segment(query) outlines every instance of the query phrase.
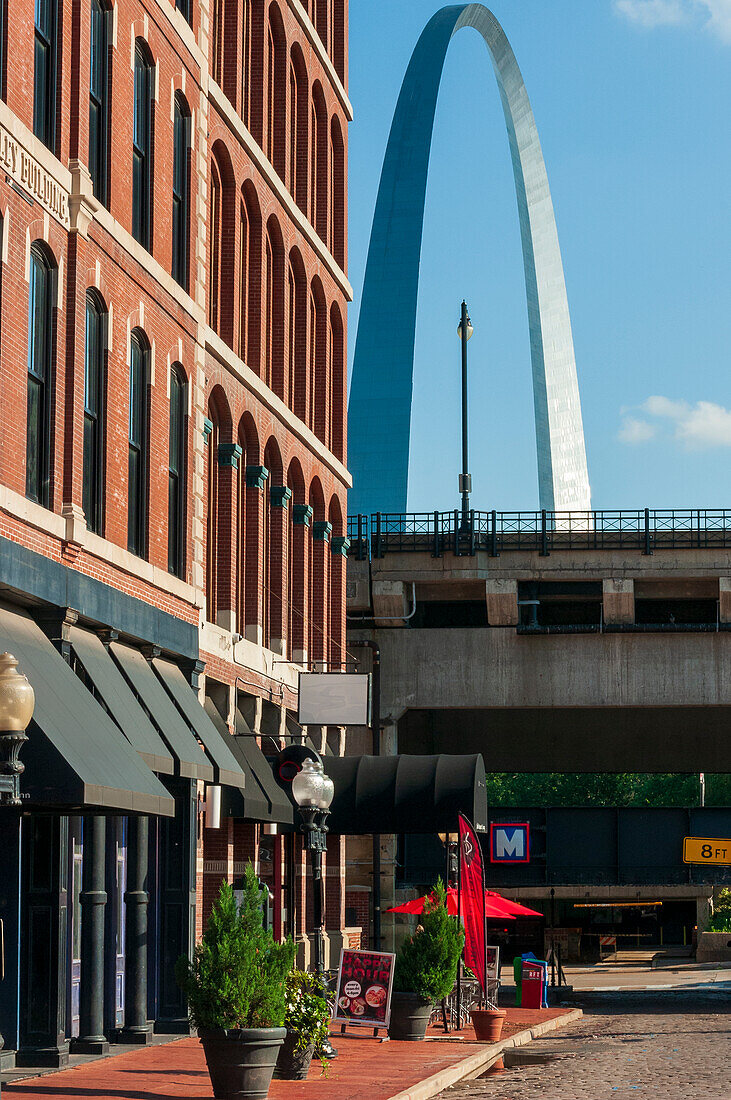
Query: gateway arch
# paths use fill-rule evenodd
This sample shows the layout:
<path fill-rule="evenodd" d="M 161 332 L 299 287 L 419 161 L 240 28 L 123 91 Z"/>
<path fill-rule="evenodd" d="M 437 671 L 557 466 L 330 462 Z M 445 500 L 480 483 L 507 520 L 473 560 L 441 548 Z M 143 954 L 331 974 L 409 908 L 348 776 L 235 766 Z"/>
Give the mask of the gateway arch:
<path fill-rule="evenodd" d="M 383 165 L 370 240 L 357 334 L 349 406 L 349 463 L 354 483 L 348 507 L 351 513 L 406 512 L 418 281 L 428 166 L 437 97 L 446 53 L 452 36 L 463 27 L 472 27 L 482 35 L 492 60 L 507 124 L 521 229 L 531 349 L 540 506 L 551 511 L 586 511 L 591 505 L 578 383 L 563 268 L 548 181 L 533 113 L 515 56 L 496 17 L 480 3 L 445 6 L 430 19 L 415 48 L 399 94 Z"/>

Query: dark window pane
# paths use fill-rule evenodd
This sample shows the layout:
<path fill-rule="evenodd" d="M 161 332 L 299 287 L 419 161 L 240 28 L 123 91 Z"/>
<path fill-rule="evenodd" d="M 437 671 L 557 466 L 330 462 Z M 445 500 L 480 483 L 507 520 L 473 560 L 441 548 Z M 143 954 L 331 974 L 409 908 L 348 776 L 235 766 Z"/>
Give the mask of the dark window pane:
<path fill-rule="evenodd" d="M 91 1 L 90 65 L 89 147 L 89 167 L 95 195 L 106 204 L 107 115 L 107 29 L 106 14 L 98 0 Z"/>
<path fill-rule="evenodd" d="M 184 534 L 185 526 L 184 475 L 186 400 L 186 386 L 182 376 L 177 369 L 172 369 L 170 381 L 170 406 L 168 520 L 168 569 L 172 574 L 183 577 L 185 567 L 184 554 L 185 538 Z"/>
<path fill-rule="evenodd" d="M 128 550 L 143 557 L 146 547 L 146 486 L 147 440 L 147 415 L 146 396 L 149 352 L 138 335 L 132 335 L 129 386 L 129 469 L 128 496 Z"/>
<path fill-rule="evenodd" d="M 33 114 L 33 129 L 37 137 L 51 149 L 54 144 L 56 91 L 55 87 L 56 53 L 56 0 L 35 0 L 34 85 Z"/>
<path fill-rule="evenodd" d="M 103 312 L 93 297 L 88 294 L 86 304 L 86 336 L 85 359 L 83 483 L 83 498 L 82 503 L 88 527 L 97 534 L 102 532 L 102 489 L 103 483 L 102 422 L 101 418 L 102 410 L 105 339 L 105 321 Z"/>
<path fill-rule="evenodd" d="M 142 48 L 138 45 L 135 52 L 133 111 L 133 235 L 145 248 L 149 247 L 149 227 L 151 180 L 150 176 L 151 80 L 151 68 Z"/>
<path fill-rule="evenodd" d="M 173 264 L 172 273 L 177 282 L 186 289 L 188 283 L 187 270 L 189 186 L 188 119 L 178 98 L 176 98 L 174 113 L 173 205 Z"/>
<path fill-rule="evenodd" d="M 49 403 L 52 345 L 51 316 L 51 272 L 43 255 L 33 247 L 31 254 L 29 286 L 27 415 L 26 470 L 26 493 L 32 499 L 47 507 L 49 502 L 50 407 Z"/>

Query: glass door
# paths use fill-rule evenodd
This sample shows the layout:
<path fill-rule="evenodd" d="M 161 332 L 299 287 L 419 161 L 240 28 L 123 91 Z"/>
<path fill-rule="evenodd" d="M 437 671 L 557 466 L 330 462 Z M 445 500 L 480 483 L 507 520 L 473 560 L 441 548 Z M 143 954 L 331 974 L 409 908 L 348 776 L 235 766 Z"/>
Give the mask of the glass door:
<path fill-rule="evenodd" d="M 83 863 L 83 819 L 79 817 L 69 818 L 69 877 L 71 886 L 69 932 L 69 970 L 67 1020 L 68 1037 L 77 1038 L 79 1034 L 81 968 L 81 938 L 82 908 L 80 902 L 82 887 Z"/>

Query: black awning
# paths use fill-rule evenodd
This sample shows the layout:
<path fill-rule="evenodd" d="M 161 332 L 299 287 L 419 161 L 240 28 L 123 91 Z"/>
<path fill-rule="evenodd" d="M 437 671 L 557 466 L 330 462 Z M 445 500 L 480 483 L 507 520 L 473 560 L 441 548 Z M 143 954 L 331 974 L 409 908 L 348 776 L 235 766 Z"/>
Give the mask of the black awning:
<path fill-rule="evenodd" d="M 206 752 L 213 764 L 216 783 L 245 789 L 245 775 L 227 743 L 212 722 L 180 668 L 172 662 L 156 657 L 152 663 L 155 670 L 174 703 L 203 744 Z"/>
<path fill-rule="evenodd" d="M 173 774 L 175 769 L 173 756 L 148 717 L 119 669 L 98 636 L 92 632 L 74 626 L 70 631 L 70 638 L 73 649 L 95 691 L 103 701 L 111 716 L 148 766 L 159 774 Z"/>
<path fill-rule="evenodd" d="M 95 809 L 169 816 L 174 816 L 174 801 L 109 716 L 29 615 L 5 604 L 0 604 L 0 649 L 13 653 L 35 691 L 35 712 L 21 759 L 26 768 L 20 783 L 22 792 L 30 797 L 30 804 L 65 808 L 64 812 Z"/>
<path fill-rule="evenodd" d="M 111 653 L 137 696 L 150 715 L 177 762 L 177 773 L 182 777 L 213 782 L 214 770 L 201 747 L 143 654 L 131 647 L 114 641 L 110 647 Z"/>
<path fill-rule="evenodd" d="M 453 755 L 377 757 L 371 756 L 323 757 L 324 771 L 333 779 L 335 790 L 328 827 L 332 833 L 351 834 L 457 832 L 457 813 L 462 812 L 480 833 L 487 829 L 487 805 L 485 768 L 482 755 Z"/>
<path fill-rule="evenodd" d="M 259 746 L 257 739 L 248 725 L 239 707 L 236 708 L 235 722 L 237 733 L 233 738 L 239 752 L 243 754 L 253 773 L 259 788 L 269 807 L 269 820 L 280 824 L 291 825 L 294 821 L 294 808 L 289 798 L 276 782 L 271 765 Z"/>
<path fill-rule="evenodd" d="M 222 737 L 226 737 L 232 752 L 244 772 L 246 782 L 243 791 L 225 786 L 222 791 L 222 815 L 259 822 L 271 822 L 271 806 L 235 738 L 229 732 L 227 726 L 213 700 L 206 696 L 203 706 L 211 721 Z"/>

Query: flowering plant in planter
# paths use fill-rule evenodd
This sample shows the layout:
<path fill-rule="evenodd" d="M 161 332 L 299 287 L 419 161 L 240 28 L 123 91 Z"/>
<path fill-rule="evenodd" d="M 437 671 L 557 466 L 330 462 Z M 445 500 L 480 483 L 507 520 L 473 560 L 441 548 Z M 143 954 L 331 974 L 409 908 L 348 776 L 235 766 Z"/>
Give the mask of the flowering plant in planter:
<path fill-rule="evenodd" d="M 328 1037 L 331 1012 L 316 975 L 294 969 L 288 975 L 285 982 L 286 1003 L 284 1025 L 288 1033 L 279 1056 L 275 1076 L 288 1079 L 302 1079 L 306 1077 L 313 1054 L 317 1056 Z M 326 1074 L 329 1068 L 329 1062 L 321 1056 L 322 1073 Z"/>

